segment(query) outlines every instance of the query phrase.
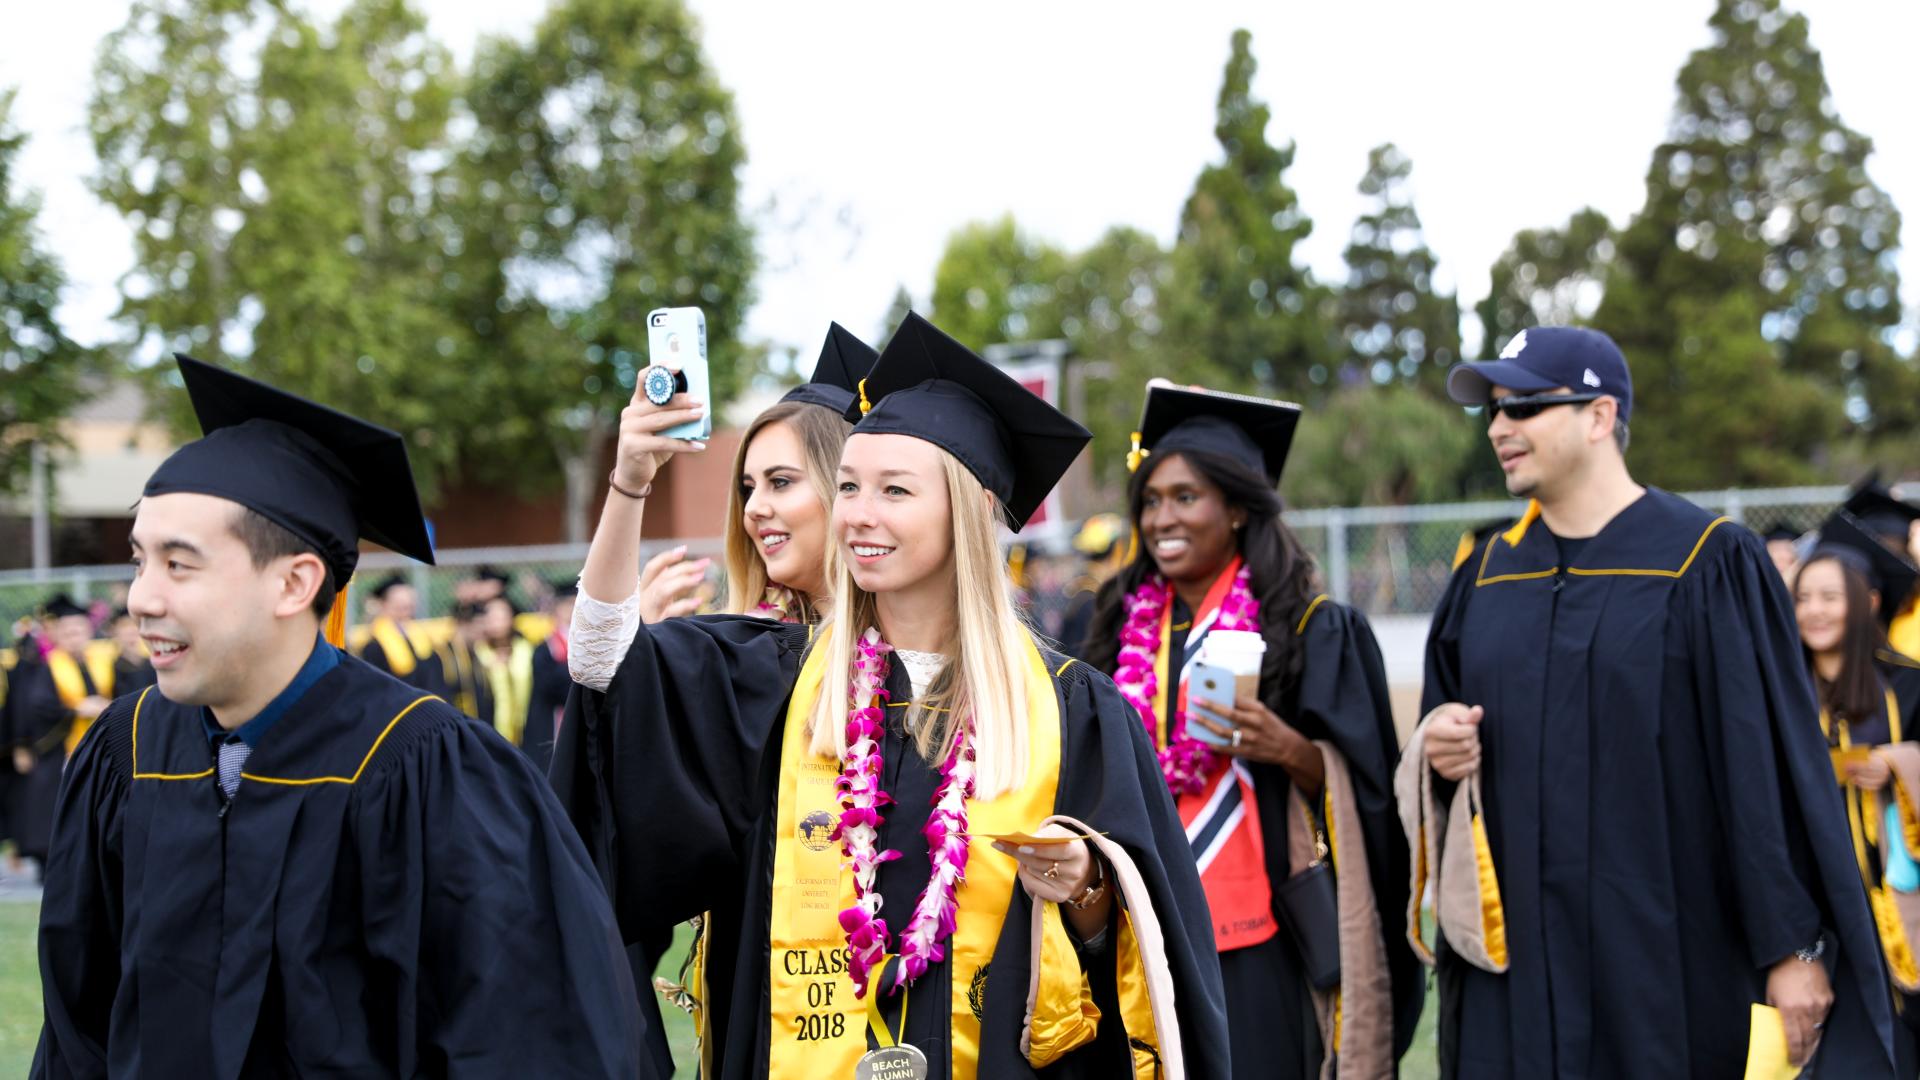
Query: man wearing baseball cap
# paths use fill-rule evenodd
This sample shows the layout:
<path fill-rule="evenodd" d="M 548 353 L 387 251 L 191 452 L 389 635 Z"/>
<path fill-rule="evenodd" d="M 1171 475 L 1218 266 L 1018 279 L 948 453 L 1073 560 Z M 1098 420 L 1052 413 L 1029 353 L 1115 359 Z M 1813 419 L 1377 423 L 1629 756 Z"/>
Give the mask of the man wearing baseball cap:
<path fill-rule="evenodd" d="M 1510 493 L 1530 500 L 1519 522 L 1482 540 L 1456 570 L 1429 632 L 1422 722 L 1404 756 L 1396 786 L 1421 888 L 1436 899 L 1443 1074 L 1466 1077 L 1740 1077 L 1752 1036 L 1781 1043 L 1795 1064 L 1816 1059 L 1820 1075 L 1893 1076 L 1892 1014 L 1876 938 L 1824 746 L 1786 592 L 1757 536 L 1678 497 L 1633 482 L 1625 458 L 1634 394 L 1626 358 L 1604 333 L 1543 326 L 1518 334 L 1494 361 L 1456 365 L 1447 382 L 1453 400 L 1481 410 Z M 1455 844 L 1472 847 L 1461 863 L 1445 857 Z"/>

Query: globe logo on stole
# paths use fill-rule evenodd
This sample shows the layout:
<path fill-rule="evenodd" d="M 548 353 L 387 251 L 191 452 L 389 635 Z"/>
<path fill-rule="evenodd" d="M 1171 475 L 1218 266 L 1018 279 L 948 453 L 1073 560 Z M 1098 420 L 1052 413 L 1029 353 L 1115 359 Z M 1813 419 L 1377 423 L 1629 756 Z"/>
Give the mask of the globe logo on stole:
<path fill-rule="evenodd" d="M 797 837 L 804 847 L 815 852 L 824 851 L 830 846 L 834 823 L 832 815 L 824 810 L 816 810 L 806 815 L 798 825 Z"/>

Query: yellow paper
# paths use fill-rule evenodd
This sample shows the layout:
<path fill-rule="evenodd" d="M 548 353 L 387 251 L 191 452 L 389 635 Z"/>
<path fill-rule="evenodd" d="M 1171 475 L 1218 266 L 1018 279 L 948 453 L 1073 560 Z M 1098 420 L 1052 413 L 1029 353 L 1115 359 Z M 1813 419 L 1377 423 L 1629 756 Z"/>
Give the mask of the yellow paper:
<path fill-rule="evenodd" d="M 1041 846 L 1062 844 L 1082 838 L 1078 835 L 1060 835 L 1038 836 L 1025 832 L 1009 832 L 989 835 L 988 839 L 1016 846 L 1029 845 L 1037 845 Z M 1103 831 L 1094 835 L 1106 835 Z"/>
<path fill-rule="evenodd" d="M 1844 784 L 1848 781 L 1846 771 L 1849 766 L 1866 764 L 1870 759 L 1872 752 L 1872 747 L 1859 746 L 1840 749 L 1831 749 L 1830 753 L 1837 783 Z"/>
<path fill-rule="evenodd" d="M 1746 1080 L 1792 1080 L 1800 1074 L 1800 1068 L 1790 1064 L 1787 1038 L 1780 1013 L 1773 1007 L 1756 1003 L 1751 1006 L 1749 1049 L 1745 1074 Z"/>

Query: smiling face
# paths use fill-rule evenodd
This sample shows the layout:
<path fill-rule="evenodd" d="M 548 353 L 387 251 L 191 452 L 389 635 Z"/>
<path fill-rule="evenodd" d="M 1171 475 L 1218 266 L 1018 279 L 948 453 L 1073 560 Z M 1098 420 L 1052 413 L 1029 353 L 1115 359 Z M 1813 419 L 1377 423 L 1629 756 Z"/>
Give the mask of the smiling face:
<path fill-rule="evenodd" d="M 951 592 L 954 570 L 951 504 L 938 449 L 924 440 L 898 434 L 856 434 L 847 440 L 841 461 L 831 527 L 833 537 L 857 587 L 869 593 L 889 593 L 939 585 Z"/>
<path fill-rule="evenodd" d="M 51 639 L 54 646 L 75 659 L 82 658 L 93 635 L 92 623 L 86 615 L 66 615 L 53 620 Z"/>
<path fill-rule="evenodd" d="M 799 436 L 789 424 L 777 421 L 758 430 L 745 450 L 741 477 L 742 525 L 765 564 L 769 580 L 811 597 L 826 593 L 824 564 L 828 514 L 805 470 L 807 455 Z"/>
<path fill-rule="evenodd" d="M 1795 614 L 1803 642 L 1808 649 L 1817 654 L 1838 652 L 1846 645 L 1851 623 L 1855 633 L 1861 631 L 1863 620 L 1852 618 L 1848 573 L 1836 558 L 1818 557 L 1802 567 L 1794 587 Z M 1865 604 L 1869 611 L 1878 610 L 1878 597 L 1874 592 L 1854 586 L 1854 591 L 1865 593 Z"/>
<path fill-rule="evenodd" d="M 1246 511 L 1229 505 L 1221 489 L 1192 467 L 1183 455 L 1173 454 L 1157 460 L 1143 490 L 1139 527 L 1142 541 L 1160 573 L 1172 583 L 1212 583 L 1238 551 L 1236 529 L 1246 521 Z"/>
<path fill-rule="evenodd" d="M 417 594 L 411 586 L 403 584 L 395 584 L 388 588 L 382 600 L 383 613 L 389 618 L 397 622 L 405 623 L 414 619 L 417 613 Z"/>
<path fill-rule="evenodd" d="M 198 493 L 174 493 L 142 499 L 130 536 L 136 575 L 128 593 L 128 607 L 148 648 L 161 693 L 177 703 L 221 708 L 249 700 L 268 657 L 286 640 L 282 620 L 311 615 L 312 586 L 302 595 L 289 594 L 289 568 L 295 559 L 318 561 L 313 555 L 285 556 L 258 568 L 234 527 L 241 509 L 229 501 Z M 311 647 L 312 624 L 307 622 L 307 647 Z"/>

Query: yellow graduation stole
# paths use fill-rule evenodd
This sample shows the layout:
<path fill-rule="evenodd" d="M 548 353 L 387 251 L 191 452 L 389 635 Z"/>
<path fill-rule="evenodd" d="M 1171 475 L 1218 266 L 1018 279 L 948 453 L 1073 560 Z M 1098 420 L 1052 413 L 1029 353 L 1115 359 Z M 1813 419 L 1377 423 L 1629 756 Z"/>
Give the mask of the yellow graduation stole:
<path fill-rule="evenodd" d="M 1881 804 L 1878 793 L 1860 789 L 1850 782 L 1842 785 L 1857 864 L 1863 880 L 1890 976 L 1897 987 L 1910 992 L 1920 981 L 1920 970 L 1891 890 L 1872 870 L 1867 853 L 1870 847 L 1879 843 Z M 1888 687 L 1883 694 L 1889 725 L 1889 744 L 1903 741 L 1900 708 L 1894 691 Z M 1843 751 L 1853 749 L 1848 725 L 1842 720 L 1837 726 L 1839 747 Z M 1834 726 L 1827 710 L 1823 708 L 1820 717 L 1823 734 L 1831 736 Z M 1900 798 L 1900 785 L 1897 778 L 1889 782 L 1896 798 Z"/>
<path fill-rule="evenodd" d="M 418 662 L 431 655 L 431 643 L 412 625 L 403 630 L 392 618 L 382 616 L 369 624 L 369 632 L 372 639 L 380 644 L 391 672 L 395 677 L 404 679 L 414 671 Z"/>
<path fill-rule="evenodd" d="M 526 715 L 531 695 L 533 643 L 516 635 L 512 640 L 508 659 L 504 662 L 498 659 L 492 647 L 484 645 L 475 651 L 492 690 L 495 715 L 489 720 L 501 735 L 516 746 L 521 744 Z"/>
<path fill-rule="evenodd" d="M 791 696 L 783 735 L 770 927 L 770 1042 L 768 1075 L 775 1078 L 850 1077 L 867 1047 L 867 1009 L 847 975 L 847 949 L 837 914 L 854 903 L 853 875 L 843 864 L 838 844 L 828 839 L 838 821 L 840 761 L 811 753 L 808 725 L 820 692 L 845 693 L 845 673 L 826 679 L 824 639 L 810 651 Z M 1027 776 L 1023 787 L 989 800 L 968 802 L 971 843 L 965 879 L 956 890 L 956 929 L 946 948 L 951 968 L 952 1077 L 956 1080 L 973 1080 L 977 1072 L 981 1026 L 971 1001 L 984 993 L 985 977 L 1016 887 L 1016 861 L 991 849 L 989 835 L 1032 829 L 1053 812 L 1060 764 L 1060 718 L 1054 682 L 1037 648 L 1028 643 L 1024 676 L 1028 718 Z M 887 911 L 897 937 L 910 913 Z M 919 1008 L 939 1006 L 922 998 Z"/>
<path fill-rule="evenodd" d="M 1920 659 L 1920 596 L 1915 596 L 1904 607 L 1891 621 L 1888 632 L 1888 643 L 1893 650 L 1911 659 Z"/>
<path fill-rule="evenodd" d="M 88 694 L 79 664 L 63 650 L 56 649 L 47 655 L 47 663 L 63 706 L 70 712 L 76 711 Z M 104 650 L 89 650 L 86 660 L 87 671 L 98 696 L 109 698 L 113 696 L 114 672 L 112 655 Z M 94 720 L 76 715 L 68 729 L 64 742 L 65 753 L 70 757 Z"/>

